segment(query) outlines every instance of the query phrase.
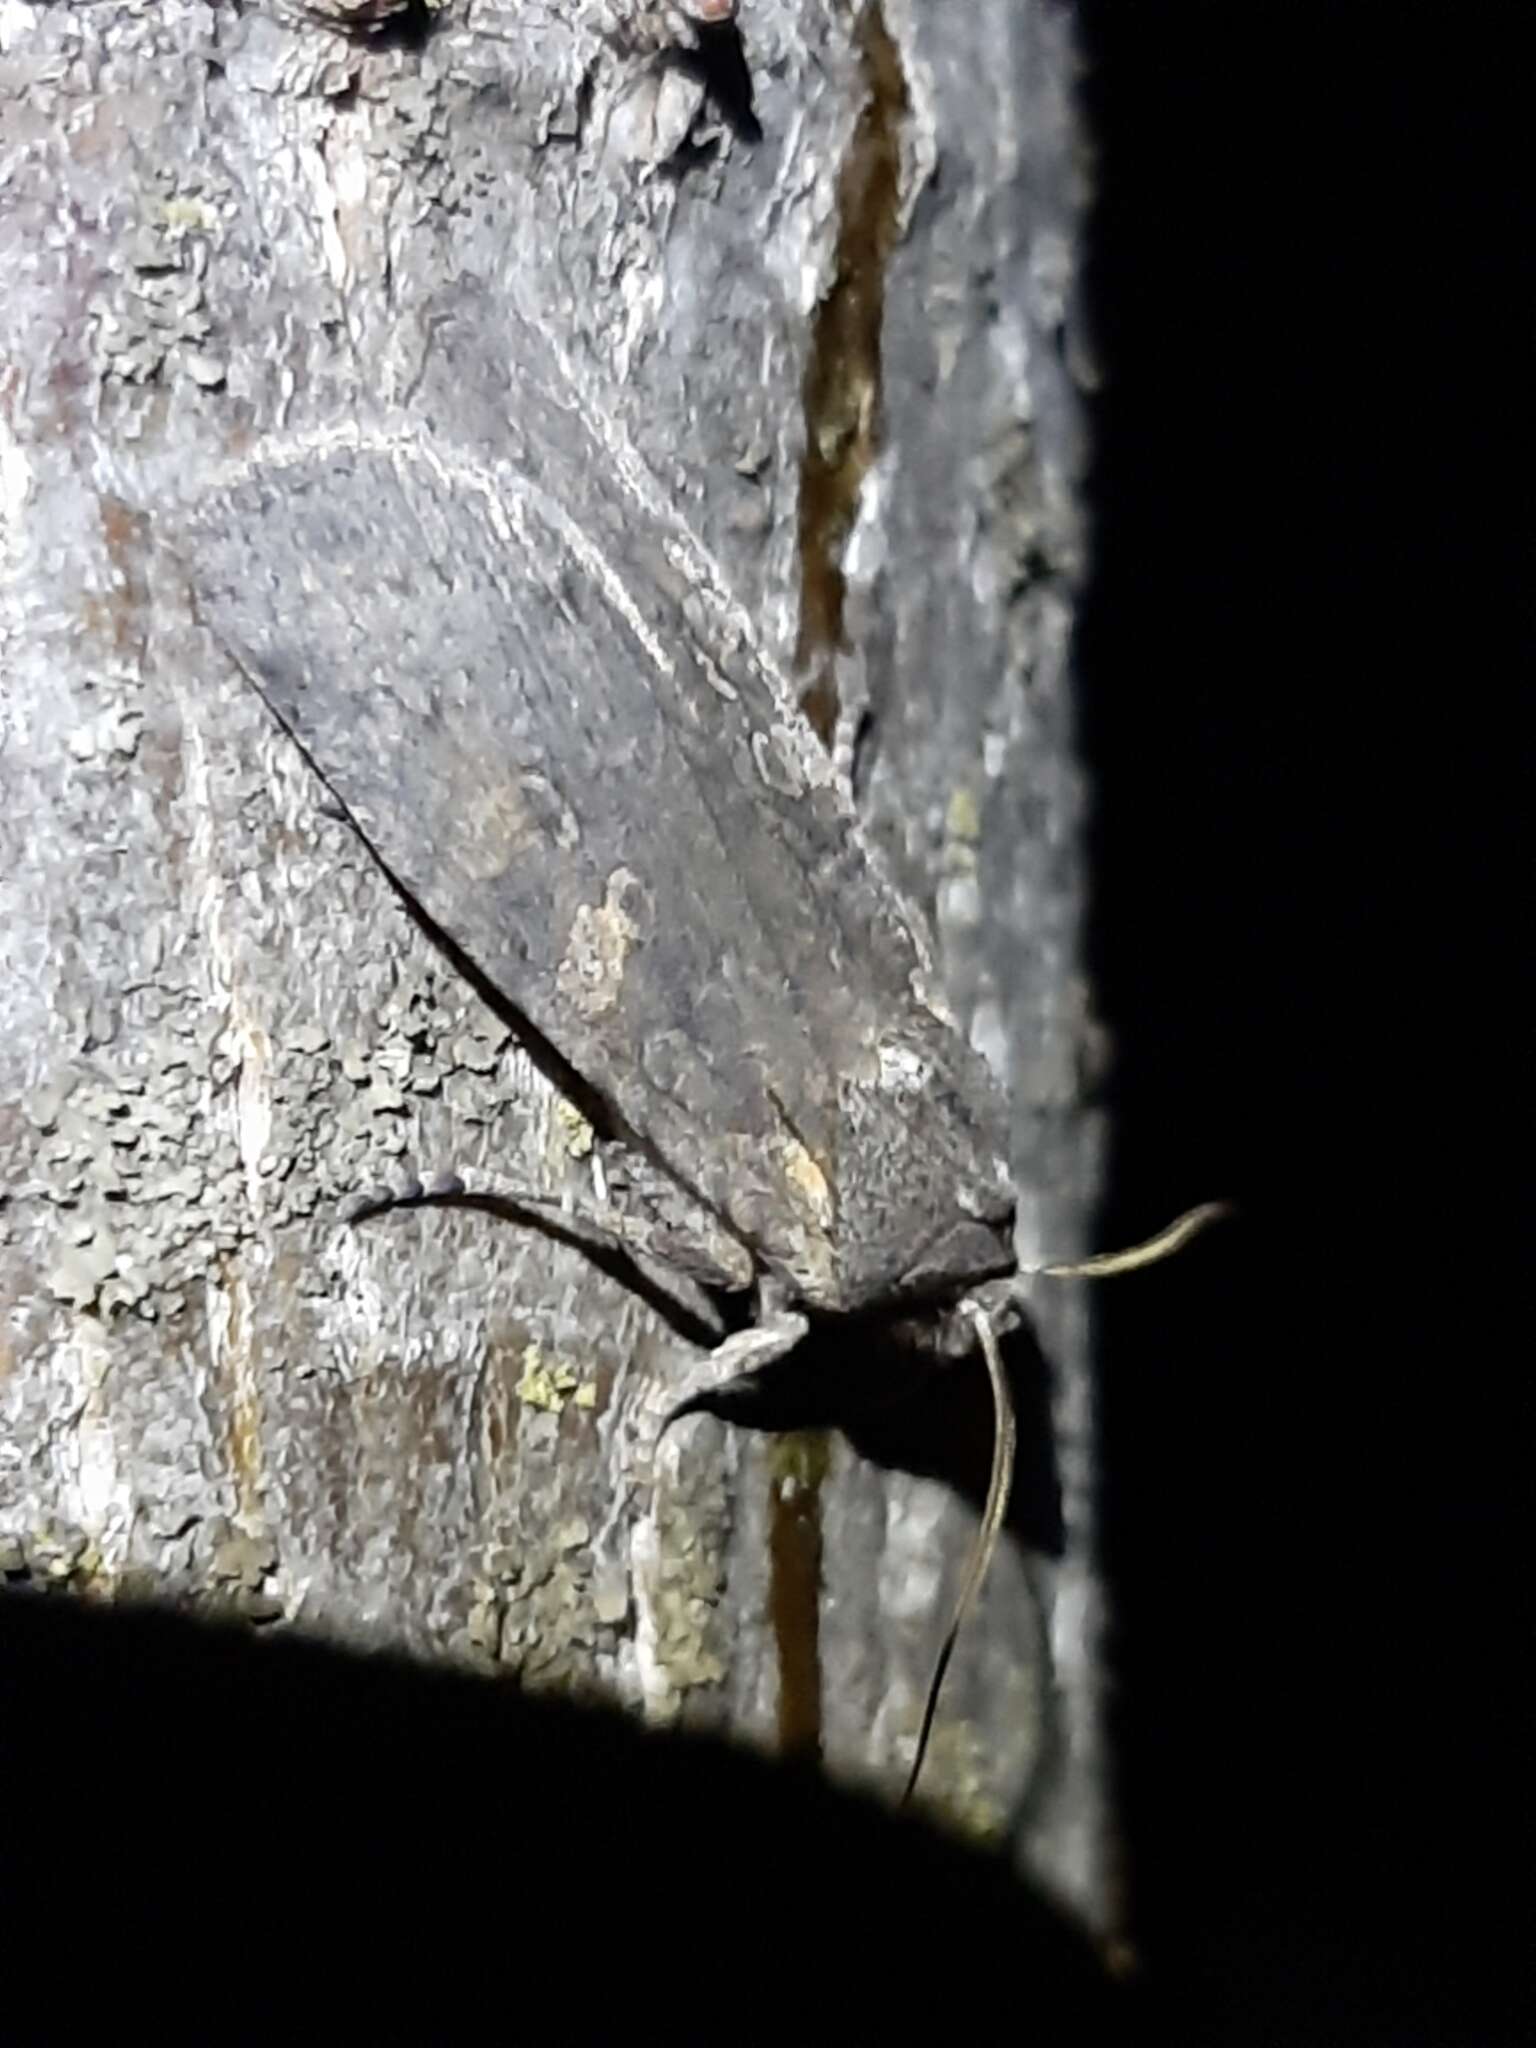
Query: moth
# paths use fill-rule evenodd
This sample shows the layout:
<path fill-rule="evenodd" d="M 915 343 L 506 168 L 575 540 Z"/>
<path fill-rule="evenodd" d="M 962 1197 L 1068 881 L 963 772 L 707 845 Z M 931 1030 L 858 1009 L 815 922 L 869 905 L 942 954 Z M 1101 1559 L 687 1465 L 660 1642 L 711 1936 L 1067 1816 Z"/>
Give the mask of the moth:
<path fill-rule="evenodd" d="M 457 962 L 498 997 L 581 1096 L 603 1140 L 645 1165 L 650 1196 L 634 1214 L 598 1203 L 570 1220 L 592 1238 L 661 1260 L 747 1311 L 709 1361 L 716 1383 L 758 1374 L 813 1330 L 860 1317 L 887 1324 L 951 1357 L 983 1347 L 998 1407 L 994 1467 L 977 1553 L 939 1663 L 908 1788 L 916 1782 L 948 1653 L 1005 1513 L 1013 1428 L 994 1329 L 1017 1297 L 1018 1268 L 1002 1096 L 939 999 L 920 921 L 888 877 L 824 748 L 711 558 L 637 465 L 615 465 L 574 411 L 508 425 L 499 461 L 451 447 L 405 420 L 269 443 L 189 508 L 179 535 L 198 611 L 296 740 L 374 856 Z M 556 1206 L 486 1175 L 406 1196 L 500 1195 L 531 1217 Z M 1207 1218 L 1201 1211 L 1118 1265 L 1166 1252 Z"/>

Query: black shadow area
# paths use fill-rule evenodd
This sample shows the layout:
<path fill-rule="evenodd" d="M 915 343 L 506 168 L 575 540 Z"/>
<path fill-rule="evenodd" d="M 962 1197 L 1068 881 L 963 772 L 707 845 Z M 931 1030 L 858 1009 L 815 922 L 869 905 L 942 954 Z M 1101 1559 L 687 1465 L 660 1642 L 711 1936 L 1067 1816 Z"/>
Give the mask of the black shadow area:
<path fill-rule="evenodd" d="M 787 1356 L 722 1388 L 702 1391 L 675 1410 L 674 1422 L 690 1414 L 709 1414 L 731 1425 L 763 1432 L 831 1428 L 840 1431 L 859 1455 L 879 1467 L 940 1481 L 979 1510 L 986 1498 L 994 1438 L 994 1417 L 989 1380 L 979 1352 L 943 1364 L 901 1342 L 880 1319 L 847 1318 L 817 1328 Z M 1048 1366 L 1030 1326 L 1023 1321 L 1000 1340 L 1004 1367 L 1017 1425 L 1015 1465 L 1005 1529 L 1014 1540 L 1045 1556 L 1059 1557 L 1063 1544 L 1061 1492 L 1054 1451 Z"/>
<path fill-rule="evenodd" d="M 1082 1938 L 997 1861 L 797 1770 L 702 1739 L 659 1735 L 614 1712 L 521 1695 L 507 1683 L 146 1610 L 104 1609 L 61 1594 L 0 1592 L 0 1912 L 5 1928 L 5 2040 L 69 2042 L 138 2030 L 159 2040 L 460 2039 L 479 2034 L 502 1996 L 537 2000 L 540 2028 L 564 2040 L 613 2041 L 642 2009 L 665 2012 L 669 2040 L 833 2040 L 942 2038 L 954 2022 L 983 2032 L 1004 1995 L 1023 1980 L 1032 2017 L 1055 2038 L 1130 2039 L 1133 2009 Z"/>
<path fill-rule="evenodd" d="M 1501 2041 L 1512 2037 L 1513 1898 L 1494 1875 L 1510 1789 L 1508 1648 L 1519 1596 L 1488 1600 L 1505 1535 L 1516 1366 L 1469 1271 L 1487 1271 L 1500 1168 L 1470 1162 L 1465 1127 L 1508 1129 L 1511 1078 L 1488 1026 L 1489 971 L 1478 958 L 1477 909 L 1507 861 L 1488 775 L 1482 669 L 1505 515 L 1473 472 L 1509 434 L 1510 337 L 1530 327 L 1498 294 L 1502 257 L 1521 247 L 1518 64 L 1490 32 L 1514 10 L 1478 10 L 1459 33 L 1438 9 L 1087 6 L 1085 95 L 1097 158 L 1087 298 L 1103 379 L 1093 403 L 1095 562 L 1078 645 L 1084 742 L 1094 795 L 1092 971 L 1118 1054 L 1108 1096 L 1116 1147 L 1100 1242 L 1126 1242 L 1186 1202 L 1231 1196 L 1242 1218 L 1178 1262 L 1098 1293 L 1105 1453 L 1103 1521 L 1118 1613 L 1115 1729 L 1137 1943 L 1171 2037 L 1199 2043 Z"/>

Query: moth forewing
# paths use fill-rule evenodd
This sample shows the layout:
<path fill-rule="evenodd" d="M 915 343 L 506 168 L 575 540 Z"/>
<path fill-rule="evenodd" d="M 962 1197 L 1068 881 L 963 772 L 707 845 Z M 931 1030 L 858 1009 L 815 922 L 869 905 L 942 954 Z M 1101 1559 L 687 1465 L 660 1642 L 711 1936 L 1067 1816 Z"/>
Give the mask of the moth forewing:
<path fill-rule="evenodd" d="M 888 881 L 814 737 L 769 663 L 732 631 L 713 637 L 654 534 L 642 543 L 624 509 L 562 483 L 579 455 L 568 443 L 541 449 L 535 469 L 480 464 L 401 431 L 344 443 L 274 445 L 188 513 L 183 539 L 201 616 L 233 652 L 410 898 L 582 1078 L 622 1128 L 737 1239 L 788 1297 L 820 1313 L 865 1312 L 961 1289 L 1011 1264 L 1001 1111 L 982 1065 L 920 995 L 926 965 L 912 915 Z M 578 530 L 563 505 L 588 506 Z"/>

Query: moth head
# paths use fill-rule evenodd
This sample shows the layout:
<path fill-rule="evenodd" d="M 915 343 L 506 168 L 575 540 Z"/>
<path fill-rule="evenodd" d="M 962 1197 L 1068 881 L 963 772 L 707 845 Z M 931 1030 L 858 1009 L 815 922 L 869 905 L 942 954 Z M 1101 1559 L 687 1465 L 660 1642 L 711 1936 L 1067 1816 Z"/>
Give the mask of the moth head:
<path fill-rule="evenodd" d="M 836 1179 L 839 1308 L 857 1310 L 952 1298 L 983 1281 L 1015 1270 L 1014 1195 L 1001 1161 L 1006 1135 L 1001 1103 L 981 1062 L 952 1033 L 936 1031 L 926 1038 L 884 1039 L 869 1070 L 844 1080 Z"/>

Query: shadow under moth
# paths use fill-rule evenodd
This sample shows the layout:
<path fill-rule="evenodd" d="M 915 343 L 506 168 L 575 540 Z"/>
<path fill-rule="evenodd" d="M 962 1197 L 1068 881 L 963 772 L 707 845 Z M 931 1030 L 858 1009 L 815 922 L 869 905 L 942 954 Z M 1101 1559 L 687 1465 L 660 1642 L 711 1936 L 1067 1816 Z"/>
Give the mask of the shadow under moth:
<path fill-rule="evenodd" d="M 827 752 L 706 551 L 638 463 L 618 463 L 573 406 L 535 435 L 526 410 L 507 423 L 504 460 L 469 455 L 402 421 L 270 441 L 192 502 L 177 531 L 199 614 L 292 735 L 387 875 L 454 961 L 514 1014 L 527 1042 L 579 1096 L 601 1138 L 645 1165 L 644 1200 L 576 1211 L 485 1175 L 407 1189 L 404 1200 L 486 1197 L 688 1278 L 709 1308 L 711 1385 L 740 1384 L 831 1323 L 868 1318 L 941 1359 L 984 1351 L 997 1409 L 992 1477 L 975 1551 L 934 1675 L 907 1789 L 916 1784 L 948 1655 L 1002 1526 L 1012 1461 L 1012 1421 L 995 1330 L 1017 1313 L 1019 1272 L 1001 1095 L 936 996 L 919 920 L 888 878 Z M 1213 1212 L 1199 1210 L 1136 1252 L 1045 1272 L 1115 1271 L 1173 1250 Z M 388 1195 L 352 1204 L 353 1218 L 400 1201 Z M 691 1392 L 672 1417 L 704 1404 Z"/>

